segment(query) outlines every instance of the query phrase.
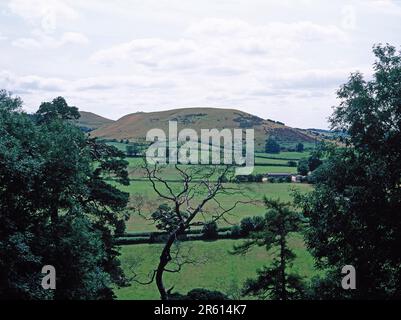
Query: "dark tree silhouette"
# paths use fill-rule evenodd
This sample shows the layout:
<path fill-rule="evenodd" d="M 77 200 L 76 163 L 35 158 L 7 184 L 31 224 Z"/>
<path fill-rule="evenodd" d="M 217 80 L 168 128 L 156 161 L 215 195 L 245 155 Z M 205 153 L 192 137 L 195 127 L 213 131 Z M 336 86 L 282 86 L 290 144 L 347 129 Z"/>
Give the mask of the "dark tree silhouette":
<path fill-rule="evenodd" d="M 290 209 L 291 204 L 269 199 L 265 197 L 265 205 L 269 209 L 264 220 L 264 226 L 262 230 L 250 233 L 249 239 L 242 244 L 234 247 L 233 254 L 246 254 L 249 250 L 255 246 L 265 246 L 267 251 L 273 251 L 275 255 L 271 266 L 263 268 L 257 271 L 258 275 L 257 279 L 248 279 L 245 284 L 243 291 L 243 295 L 253 295 L 261 298 L 281 300 L 300 299 L 303 291 L 303 285 L 301 279 L 298 275 L 288 272 L 288 268 L 292 265 L 295 255 L 289 248 L 287 242 L 289 233 L 299 231 L 301 226 L 302 220 L 300 215 Z"/>

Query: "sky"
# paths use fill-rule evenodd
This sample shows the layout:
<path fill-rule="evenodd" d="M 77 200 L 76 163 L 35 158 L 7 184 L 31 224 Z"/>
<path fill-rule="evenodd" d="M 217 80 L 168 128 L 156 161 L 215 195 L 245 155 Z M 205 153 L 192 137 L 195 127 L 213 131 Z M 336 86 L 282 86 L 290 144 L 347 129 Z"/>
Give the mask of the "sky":
<path fill-rule="evenodd" d="M 0 88 L 8 90 L 24 99 L 24 109 L 29 112 L 36 111 L 41 102 L 64 96 L 70 105 L 113 119 L 139 111 L 146 112 L 188 107 L 215 107 L 237 109 L 268 119 L 279 120 L 293 127 L 308 128 L 328 128 L 328 118 L 337 104 L 336 91 L 346 81 L 351 72 L 359 71 L 369 78 L 374 60 L 372 45 L 379 43 L 389 43 L 401 48 L 401 1 L 391 0 L 293 0 L 141 0 L 115 0 L 0 0 Z"/>

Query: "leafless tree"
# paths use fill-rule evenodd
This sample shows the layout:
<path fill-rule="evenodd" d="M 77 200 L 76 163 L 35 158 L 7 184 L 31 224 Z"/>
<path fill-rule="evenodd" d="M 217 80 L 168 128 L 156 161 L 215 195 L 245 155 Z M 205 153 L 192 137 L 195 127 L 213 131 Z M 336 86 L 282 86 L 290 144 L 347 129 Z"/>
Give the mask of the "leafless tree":
<path fill-rule="evenodd" d="M 157 164 L 151 165 L 145 162 L 144 168 L 148 180 L 156 193 L 171 209 L 158 214 L 153 214 L 151 218 L 156 224 L 158 228 L 166 232 L 167 236 L 159 260 L 158 267 L 149 274 L 149 280 L 145 282 L 135 281 L 142 284 L 150 284 L 155 281 L 162 300 L 168 300 L 172 289 L 166 289 L 163 279 L 164 272 L 179 273 L 184 265 L 198 262 L 190 252 L 183 255 L 179 249 L 174 249 L 178 238 L 192 227 L 201 227 L 208 223 L 223 220 L 228 222 L 227 215 L 240 204 L 247 204 L 253 202 L 238 188 L 226 183 L 233 177 L 234 168 L 230 166 L 183 166 L 175 165 L 174 167 L 177 177 L 174 181 L 163 178 L 163 171 L 166 167 Z M 219 198 L 223 195 L 231 195 L 235 200 L 231 202 L 229 206 L 223 205 Z M 174 166 L 170 165 L 169 170 Z"/>

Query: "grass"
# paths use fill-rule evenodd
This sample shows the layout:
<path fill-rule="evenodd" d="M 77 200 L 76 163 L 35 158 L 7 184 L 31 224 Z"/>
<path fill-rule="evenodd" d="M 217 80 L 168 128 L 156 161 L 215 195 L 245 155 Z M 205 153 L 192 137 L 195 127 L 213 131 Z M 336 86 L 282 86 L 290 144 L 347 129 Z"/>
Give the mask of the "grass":
<path fill-rule="evenodd" d="M 240 243 L 244 240 L 221 240 L 213 242 L 196 241 L 181 243 L 182 250 L 190 250 L 194 257 L 198 257 L 203 264 L 185 265 L 179 274 L 166 273 L 166 287 L 174 286 L 174 291 L 184 294 L 195 288 L 204 288 L 221 291 L 233 297 L 238 298 L 242 285 L 247 278 L 255 277 L 257 269 L 269 264 L 272 258 L 264 248 L 255 248 L 244 256 L 234 256 L 229 253 L 234 244 Z M 297 190 L 302 193 L 312 191 L 312 186 L 305 184 L 275 183 L 244 183 L 238 184 L 226 183 L 226 187 L 240 188 L 240 193 L 233 195 L 220 195 L 218 199 L 222 206 L 229 207 L 233 204 L 233 200 L 248 200 L 250 196 L 257 203 L 240 205 L 231 212 L 227 217 L 228 222 L 220 220 L 219 227 L 229 226 L 233 224 L 237 224 L 246 216 L 264 215 L 266 211 L 262 202 L 263 197 L 279 198 L 283 201 L 292 201 L 291 190 Z M 132 180 L 130 186 L 119 186 L 120 189 L 130 194 L 130 206 L 136 206 L 139 201 L 143 202 L 141 216 L 137 213 L 132 214 L 127 224 L 127 231 L 135 232 L 150 231 L 156 231 L 155 226 L 146 219 L 161 204 L 167 202 L 156 194 L 151 185 L 145 178 L 145 172 L 141 167 L 143 160 L 139 158 L 128 158 L 129 166 L 129 175 Z M 146 281 L 148 275 L 156 267 L 162 248 L 162 244 L 121 245 L 121 260 L 122 266 L 128 277 L 133 276 L 132 267 L 138 275 L 139 280 Z M 255 167 L 254 174 L 265 173 L 296 173 L 296 168 L 287 166 L 288 160 L 279 159 L 284 158 L 297 160 L 308 155 L 308 153 L 284 152 L 276 155 L 260 153 L 256 155 L 255 162 L 265 165 Z M 291 237 L 289 243 L 297 257 L 291 270 L 307 278 L 320 273 L 313 268 L 313 259 L 306 249 L 301 236 L 296 234 Z M 160 299 L 155 284 L 145 286 L 132 282 L 130 287 L 115 289 L 115 293 L 118 299 Z M 172 166 L 167 166 L 161 173 L 164 179 L 177 180 L 177 173 Z M 205 209 L 205 220 L 216 210 L 216 203 L 209 203 Z M 168 184 L 175 190 L 182 188 L 182 183 L 174 182 Z M 117 147 L 121 148 L 125 145 L 117 143 Z"/>
<path fill-rule="evenodd" d="M 110 145 L 115 147 L 121 151 L 126 152 L 126 148 L 127 144 L 126 143 L 116 142 L 107 142 L 107 145 Z"/>
<path fill-rule="evenodd" d="M 288 160 L 274 159 L 259 158 L 255 158 L 255 163 L 264 165 L 260 166 L 255 166 L 254 169 L 253 174 L 283 173 L 290 173 L 294 174 L 297 173 L 297 168 L 288 166 Z M 128 158 L 126 159 L 129 163 L 129 175 L 130 179 L 137 180 L 146 180 L 146 171 L 141 167 L 145 164 L 142 158 Z M 173 166 L 167 166 L 161 170 L 161 175 L 164 179 L 173 180 L 177 180 L 177 172 Z M 190 168 L 195 168 L 195 166 L 179 165 L 179 167 L 183 169 Z M 270 167 L 269 164 L 273 164 Z"/>
<path fill-rule="evenodd" d="M 253 174 L 260 174 L 279 173 L 287 173 L 296 174 L 297 172 L 297 167 L 279 166 L 255 166 L 253 172 Z"/>
<path fill-rule="evenodd" d="M 186 242 L 181 244 L 181 250 L 191 250 L 192 255 L 205 263 L 193 265 L 185 265 L 179 274 L 166 273 L 165 280 L 166 287 L 174 286 L 174 292 L 185 293 L 195 288 L 204 288 L 223 292 L 233 297 L 238 297 L 241 288 L 246 279 L 255 277 L 257 269 L 269 264 L 273 257 L 262 247 L 256 247 L 247 254 L 236 256 L 230 254 L 234 244 L 239 244 L 244 240 L 220 240 L 213 242 Z M 130 245 L 121 247 L 121 258 L 122 266 L 128 276 L 132 275 L 132 267 L 138 275 L 138 280 L 144 281 L 148 279 L 149 271 L 155 269 L 163 245 L 153 244 L 151 245 Z M 320 273 L 314 269 L 313 259 L 306 249 L 301 236 L 295 233 L 288 242 L 297 257 L 292 268 L 293 271 L 308 279 Z M 132 281 L 132 286 L 115 290 L 118 299 L 159 299 L 159 295 L 155 284 L 144 286 Z"/>
<path fill-rule="evenodd" d="M 241 219 L 247 216 L 264 215 L 265 209 L 261 202 L 264 196 L 275 198 L 279 198 L 283 201 L 291 201 L 291 191 L 296 190 L 303 192 L 308 192 L 313 188 L 307 184 L 275 183 L 244 183 L 242 184 L 226 184 L 227 187 L 241 188 L 243 195 L 239 194 L 235 200 L 249 200 L 248 197 L 261 201 L 257 204 L 248 204 L 240 205 L 231 212 L 227 217 L 228 221 L 233 224 L 239 223 Z M 144 202 L 143 211 L 143 215 L 148 216 L 161 204 L 166 202 L 157 195 L 148 181 L 134 181 L 128 186 L 120 186 L 120 189 L 131 194 L 131 206 L 135 206 L 140 197 Z M 134 213 L 127 223 L 127 231 L 133 231 L 137 232 L 144 231 L 156 231 L 156 227 L 152 224 L 141 215 Z M 220 195 L 218 199 L 223 206 L 230 207 L 233 202 L 233 195 Z M 212 203 L 206 207 L 209 213 L 216 207 L 216 203 Z M 174 189 L 181 187 L 181 183 L 170 183 Z M 219 224 L 221 227 L 229 225 L 225 222 L 220 220 Z M 205 218 L 209 217 L 206 213 Z"/>
<path fill-rule="evenodd" d="M 275 159 L 286 159 L 297 160 L 310 156 L 310 153 L 306 151 L 304 152 L 281 152 L 277 154 L 265 153 L 255 153 L 255 157 L 263 157 Z"/>
<path fill-rule="evenodd" d="M 255 164 L 269 164 L 282 165 L 287 166 L 289 160 L 276 159 L 272 159 L 259 157 L 255 157 Z M 295 159 L 294 161 L 296 161 Z"/>

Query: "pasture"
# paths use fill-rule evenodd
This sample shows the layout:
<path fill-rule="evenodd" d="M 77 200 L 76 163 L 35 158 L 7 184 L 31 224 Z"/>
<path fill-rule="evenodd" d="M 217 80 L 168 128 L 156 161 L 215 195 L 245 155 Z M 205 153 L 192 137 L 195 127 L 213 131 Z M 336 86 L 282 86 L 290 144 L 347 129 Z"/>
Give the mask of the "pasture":
<path fill-rule="evenodd" d="M 166 273 L 166 286 L 174 286 L 174 291 L 183 294 L 194 288 L 204 288 L 221 291 L 234 298 L 240 298 L 240 291 L 245 279 L 256 276 L 256 270 L 270 263 L 272 257 L 263 247 L 252 250 L 244 256 L 235 256 L 230 253 L 234 244 L 239 244 L 244 240 L 221 240 L 214 241 L 190 241 L 181 243 L 182 250 L 190 250 L 200 263 L 185 265 L 180 273 L 173 274 Z M 291 193 L 295 190 L 302 192 L 309 192 L 312 188 L 309 184 L 286 183 L 226 183 L 225 187 L 238 189 L 238 194 L 220 194 L 218 200 L 222 206 L 230 206 L 233 202 L 233 198 L 246 201 L 252 199 L 252 203 L 238 205 L 233 211 L 226 215 L 226 220 L 217 221 L 220 228 L 237 224 L 246 216 L 263 216 L 266 211 L 262 201 L 264 196 L 272 198 L 278 198 L 284 201 L 292 201 Z M 146 176 L 146 172 L 143 168 L 143 160 L 139 158 L 127 158 L 129 165 L 129 176 L 132 183 L 128 186 L 118 186 L 121 190 L 130 193 L 130 207 L 136 210 L 140 207 L 140 212 L 132 210 L 131 215 L 127 223 L 127 232 L 147 232 L 157 231 L 156 226 L 147 218 L 157 209 L 159 205 L 167 202 L 156 194 Z M 162 244 L 137 244 L 120 246 L 122 266 L 128 277 L 133 277 L 134 271 L 140 281 L 146 281 L 148 275 L 155 268 L 162 248 Z M 296 173 L 297 168 L 288 165 L 289 160 L 297 161 L 310 153 L 283 152 L 279 154 L 256 153 L 255 158 L 256 164 L 254 174 L 279 173 Z M 301 235 L 295 233 L 290 240 L 290 246 L 296 252 L 297 257 L 292 268 L 302 276 L 309 278 L 318 273 L 313 266 L 313 261 L 304 244 Z M 137 283 L 131 279 L 131 286 L 114 290 L 118 299 L 158 299 L 159 297 L 155 284 L 144 286 Z M 175 167 L 166 165 L 159 174 L 167 180 L 172 190 L 179 190 L 182 186 Z M 205 214 L 196 219 L 206 221 L 215 210 L 216 203 L 211 203 L 206 206 Z M 180 165 L 180 169 L 196 168 L 196 166 L 188 166 Z M 123 151 L 123 144 L 114 143 Z M 163 185 L 158 185 L 163 191 Z"/>
<path fill-rule="evenodd" d="M 221 291 L 233 298 L 241 298 L 240 291 L 245 279 L 256 277 L 256 270 L 271 262 L 271 254 L 262 247 L 255 248 L 245 255 L 232 255 L 230 252 L 235 244 L 240 244 L 244 240 L 219 240 L 214 242 L 206 241 L 186 242 L 181 244 L 183 250 L 191 250 L 191 254 L 199 259 L 200 263 L 186 265 L 180 273 L 166 273 L 166 284 L 169 288 L 174 285 L 174 292 L 185 293 L 195 288 L 203 288 Z M 149 272 L 156 267 L 158 258 L 163 246 L 159 244 L 143 244 L 121 246 L 121 259 L 122 265 L 128 276 L 133 276 L 133 269 L 137 275 L 137 281 L 147 281 Z M 290 246 L 297 256 L 291 270 L 306 278 L 310 278 L 321 273 L 314 269 L 313 260 L 311 256 L 306 250 L 301 236 L 293 234 L 289 242 Z M 118 299 L 126 300 L 137 299 L 159 299 L 159 295 L 155 284 L 142 285 L 132 280 L 132 286 L 116 289 L 115 293 Z"/>

